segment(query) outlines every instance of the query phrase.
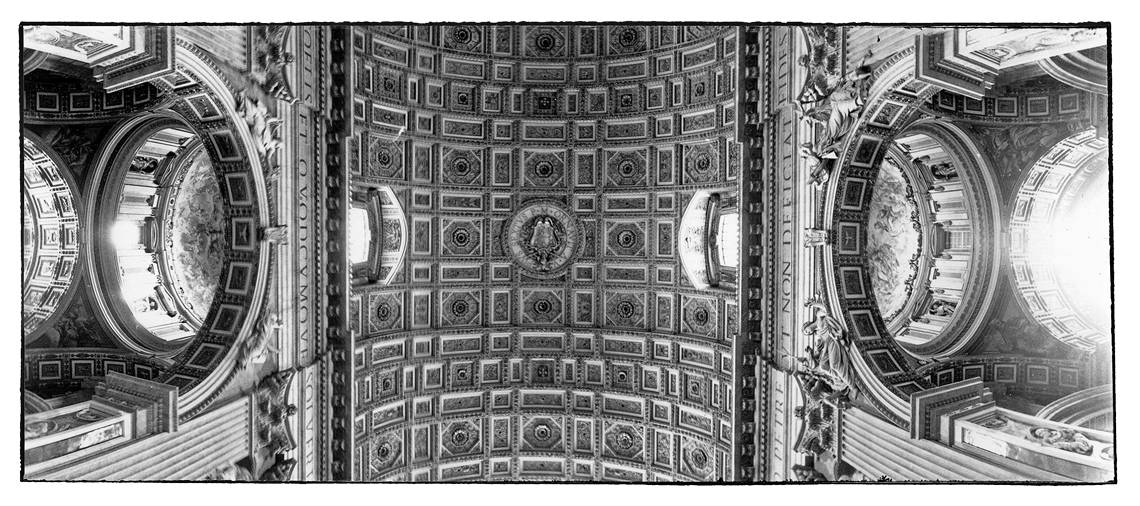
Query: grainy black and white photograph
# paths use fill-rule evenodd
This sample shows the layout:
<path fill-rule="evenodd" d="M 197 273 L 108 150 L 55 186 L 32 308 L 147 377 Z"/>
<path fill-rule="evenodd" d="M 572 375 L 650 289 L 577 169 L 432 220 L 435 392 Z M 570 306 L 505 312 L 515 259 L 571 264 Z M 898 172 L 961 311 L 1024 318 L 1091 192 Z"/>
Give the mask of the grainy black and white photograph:
<path fill-rule="evenodd" d="M 1111 180 L 1110 30 L 1129 27 L 1103 21 L 1025 24 L 677 22 L 451 22 L 442 10 L 433 22 L 326 22 L 117 24 L 39 19 L 19 22 L 21 319 L 20 482 L 519 482 L 760 484 L 797 482 L 1103 484 L 1117 482 Z"/>

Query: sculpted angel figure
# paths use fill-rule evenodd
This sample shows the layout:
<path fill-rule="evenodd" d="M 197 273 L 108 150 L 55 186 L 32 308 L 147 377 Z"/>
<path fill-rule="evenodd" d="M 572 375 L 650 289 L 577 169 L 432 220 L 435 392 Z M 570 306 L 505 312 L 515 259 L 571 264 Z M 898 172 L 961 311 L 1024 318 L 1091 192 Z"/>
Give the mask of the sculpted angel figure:
<path fill-rule="evenodd" d="M 256 27 L 253 41 L 256 67 L 251 71 L 250 77 L 266 94 L 292 104 L 296 99 L 293 94 L 285 73 L 285 67 L 294 61 L 293 55 L 284 51 L 285 43 L 291 29 L 290 25 L 262 25 Z"/>
<path fill-rule="evenodd" d="M 848 396 L 849 390 L 836 391 L 829 382 L 827 378 L 817 372 L 809 370 L 800 370 L 793 373 L 793 375 L 803 392 L 811 402 L 816 403 L 826 400 L 834 403 L 841 408 L 846 408 L 850 400 Z"/>
<path fill-rule="evenodd" d="M 270 354 L 275 354 L 279 352 L 277 345 L 277 331 L 283 323 L 277 314 L 264 314 L 257 323 L 253 333 L 248 339 L 242 342 L 237 359 L 237 366 L 239 370 L 244 369 L 251 363 L 257 365 L 263 364 L 267 361 Z"/>
<path fill-rule="evenodd" d="M 286 426 L 289 417 L 296 415 L 297 409 L 294 404 L 276 405 L 272 407 L 268 415 L 268 424 L 260 429 L 259 437 L 270 455 L 293 449 L 297 446 L 289 435 Z"/>
<path fill-rule="evenodd" d="M 956 303 L 952 301 L 939 300 L 935 300 L 931 305 L 928 312 L 933 315 L 945 317 L 951 316 L 956 309 Z"/>
<path fill-rule="evenodd" d="M 869 50 L 861 63 L 848 73 L 842 75 L 839 69 L 839 49 L 834 40 L 829 40 L 828 32 L 825 28 L 820 30 L 805 29 L 808 46 L 807 54 L 801 58 L 800 63 L 808 72 L 797 99 L 801 118 L 819 125 L 824 131 L 825 144 L 837 142 L 853 129 L 869 93 L 874 69 L 878 62 L 868 64 L 867 60 L 873 55 Z"/>
<path fill-rule="evenodd" d="M 835 88 L 827 91 L 827 95 L 810 103 L 811 107 L 801 108 L 801 117 L 807 120 L 820 125 L 826 133 L 824 137 L 831 142 L 841 139 L 855 126 L 859 113 L 862 109 L 865 97 L 865 92 L 861 81 L 850 81 L 844 80 Z"/>
<path fill-rule="evenodd" d="M 285 400 L 286 388 L 299 368 L 291 368 L 283 370 L 277 371 L 265 377 L 259 382 L 257 387 L 262 400 L 259 407 L 262 414 L 267 414 L 271 406 L 285 404 Z"/>
<path fill-rule="evenodd" d="M 799 60 L 800 65 L 806 68 L 808 72 L 808 76 L 803 85 L 798 99 L 802 106 L 824 100 L 838 85 L 842 78 L 837 71 L 839 64 L 838 45 L 838 34 L 833 27 L 817 26 L 803 27 L 803 33 L 807 43 L 807 51 Z"/>
<path fill-rule="evenodd" d="M 235 93 L 235 111 L 244 119 L 255 142 L 255 146 L 260 156 L 267 157 L 281 147 L 281 141 L 278 137 L 273 126 L 281 120 L 272 116 L 267 102 L 252 95 L 245 90 Z"/>
<path fill-rule="evenodd" d="M 255 27 L 252 39 L 253 61 L 249 70 L 220 58 L 215 59 L 221 73 L 237 92 L 234 98 L 234 109 L 245 121 L 259 153 L 272 164 L 272 157 L 282 145 L 275 126 L 278 121 L 278 100 L 290 104 L 296 102 L 286 76 L 286 66 L 293 61 L 293 56 L 284 51 L 285 42 L 290 30 L 290 26 L 267 25 Z"/>
<path fill-rule="evenodd" d="M 816 297 L 808 301 L 806 305 L 814 310 L 814 319 L 804 324 L 802 329 L 805 335 L 815 337 L 815 345 L 806 349 L 806 356 L 798 359 L 806 369 L 805 374 L 810 376 L 808 385 L 815 395 L 833 396 L 849 400 L 856 398 L 854 370 L 847 352 L 842 328 L 837 320 L 829 314 L 829 310 L 820 298 Z"/>
<path fill-rule="evenodd" d="M 276 321 L 268 328 L 263 333 L 265 337 L 261 341 L 259 347 L 254 350 L 249 360 L 252 364 L 259 365 L 266 363 L 270 358 L 270 356 L 279 354 L 280 350 L 277 345 L 277 341 L 276 337 L 281 326 L 280 319 L 276 319 Z"/>
<path fill-rule="evenodd" d="M 286 75 L 286 67 L 294 61 L 294 56 L 284 50 L 286 40 L 292 26 L 282 25 L 262 25 L 254 28 L 252 40 L 253 55 L 251 67 L 247 70 L 221 58 L 214 58 L 223 75 L 235 89 L 243 90 L 254 101 L 265 105 L 273 116 L 277 113 L 275 102 L 279 100 L 291 104 L 297 100 L 292 91 Z"/>

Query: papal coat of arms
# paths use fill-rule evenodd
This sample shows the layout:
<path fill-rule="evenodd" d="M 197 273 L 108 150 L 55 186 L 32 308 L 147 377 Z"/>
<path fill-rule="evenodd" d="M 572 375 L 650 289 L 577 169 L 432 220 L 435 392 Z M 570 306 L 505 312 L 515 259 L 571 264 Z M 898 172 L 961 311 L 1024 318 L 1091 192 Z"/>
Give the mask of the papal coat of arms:
<path fill-rule="evenodd" d="M 511 220 L 505 235 L 505 246 L 520 267 L 530 275 L 545 278 L 558 276 L 576 255 L 581 235 L 577 220 L 571 213 L 556 202 L 543 200 L 531 203 L 523 207 Z"/>

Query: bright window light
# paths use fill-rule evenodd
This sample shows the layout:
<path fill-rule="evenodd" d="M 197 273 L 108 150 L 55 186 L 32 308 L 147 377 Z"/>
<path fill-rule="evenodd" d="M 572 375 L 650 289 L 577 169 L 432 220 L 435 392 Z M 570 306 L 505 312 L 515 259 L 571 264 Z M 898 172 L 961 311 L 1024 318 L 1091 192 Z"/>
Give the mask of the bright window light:
<path fill-rule="evenodd" d="M 718 234 L 719 261 L 721 265 L 735 267 L 739 268 L 740 238 L 740 218 L 739 213 L 729 213 L 721 216 L 719 221 Z"/>
<path fill-rule="evenodd" d="M 369 217 L 366 209 L 353 207 L 349 212 L 349 229 L 348 233 L 349 245 L 349 259 L 350 263 L 354 264 L 366 262 L 368 258 L 368 250 L 371 239 L 371 231 L 369 227 Z"/>
<path fill-rule="evenodd" d="M 140 228 L 138 222 L 129 220 L 118 220 L 113 226 L 111 232 L 111 239 L 117 250 L 123 250 L 134 249 L 138 247 L 140 243 Z"/>
<path fill-rule="evenodd" d="M 1087 321 L 1106 333 L 1110 327 L 1109 229 L 1107 167 L 1089 181 L 1078 195 L 1074 196 L 1069 204 L 1060 209 L 1052 221 L 1038 224 L 1031 229 L 1029 256 L 1035 264 L 1050 267 L 1053 276 L 1071 304 Z"/>

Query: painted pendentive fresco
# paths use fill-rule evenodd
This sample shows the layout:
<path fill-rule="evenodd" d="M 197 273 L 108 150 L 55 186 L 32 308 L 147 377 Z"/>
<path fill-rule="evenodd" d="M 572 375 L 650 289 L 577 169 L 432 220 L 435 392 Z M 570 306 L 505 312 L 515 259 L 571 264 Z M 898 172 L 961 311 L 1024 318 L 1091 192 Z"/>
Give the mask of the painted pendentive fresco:
<path fill-rule="evenodd" d="M 1016 295 L 1007 287 L 1000 287 L 996 298 L 1000 301 L 990 320 L 981 332 L 981 337 L 968 354 L 973 355 L 1009 355 L 1050 358 L 1065 360 L 1078 360 L 1082 354 L 1078 349 L 1066 345 L 1048 335 L 1042 327 L 1022 310 L 1015 299 Z"/>
<path fill-rule="evenodd" d="M 110 337 L 99 323 L 91 306 L 89 298 L 84 293 L 79 293 L 58 320 L 40 336 L 26 346 L 30 349 L 103 348 L 113 347 Z"/>
<path fill-rule="evenodd" d="M 899 169 L 891 158 L 885 158 L 879 171 L 872 194 L 867 236 L 867 253 L 874 294 L 881 313 L 886 318 L 892 317 L 905 305 L 916 271 L 912 261 L 918 253 L 920 245 L 920 234 L 913 224 L 912 218 L 917 212 L 910 187 Z"/>

